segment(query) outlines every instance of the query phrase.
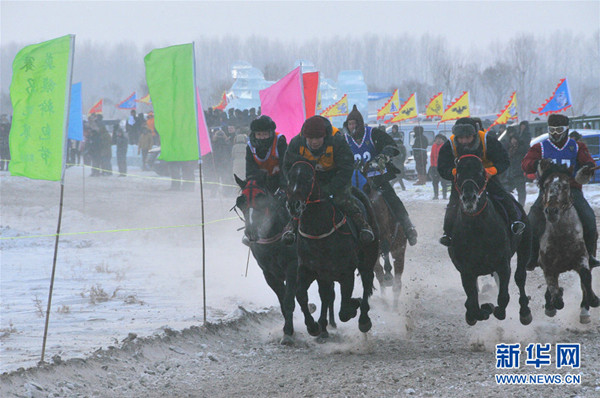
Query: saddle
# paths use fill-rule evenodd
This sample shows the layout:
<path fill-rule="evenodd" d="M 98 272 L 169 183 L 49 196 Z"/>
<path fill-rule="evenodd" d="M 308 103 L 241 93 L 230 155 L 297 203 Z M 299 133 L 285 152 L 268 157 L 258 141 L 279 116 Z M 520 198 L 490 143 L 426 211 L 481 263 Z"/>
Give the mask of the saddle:
<path fill-rule="evenodd" d="M 493 204 L 495 208 L 501 216 L 506 226 L 510 229 L 510 225 L 515 221 L 526 221 L 527 217 L 525 211 L 517 200 L 511 195 L 509 195 L 511 199 L 511 204 L 513 207 L 514 211 L 517 215 L 517 219 L 509 219 L 509 213 L 505 207 L 501 196 L 487 192 L 487 194 Z"/>

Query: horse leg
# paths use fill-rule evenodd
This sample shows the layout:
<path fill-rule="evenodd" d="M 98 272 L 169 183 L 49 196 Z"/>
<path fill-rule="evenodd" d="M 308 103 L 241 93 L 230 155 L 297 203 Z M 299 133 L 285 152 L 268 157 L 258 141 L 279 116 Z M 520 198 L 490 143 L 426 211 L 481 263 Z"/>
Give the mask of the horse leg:
<path fill-rule="evenodd" d="M 470 326 L 475 325 L 478 320 L 485 320 L 489 318 L 489 314 L 493 311 L 486 311 L 490 308 L 483 309 L 479 307 L 477 287 L 477 277 L 474 275 L 465 273 L 461 273 L 461 279 L 464 290 L 467 296 L 467 299 L 465 303 L 466 311 L 465 319 Z"/>
<path fill-rule="evenodd" d="M 312 336 L 318 336 L 320 333 L 320 329 L 319 324 L 315 322 L 308 305 L 308 289 L 312 283 L 316 278 L 315 274 L 304 267 L 300 266 L 298 268 L 296 298 L 304 315 L 306 325 L 308 333 Z"/>
<path fill-rule="evenodd" d="M 328 311 L 331 306 L 333 302 L 334 297 L 332 293 L 334 288 L 334 283 L 329 281 L 317 280 L 318 285 L 319 289 L 319 293 L 321 300 L 321 307 L 320 316 L 318 322 L 321 332 L 319 337 L 324 339 L 329 337 L 329 333 L 327 331 L 327 327 L 328 323 L 327 319 Z"/>
<path fill-rule="evenodd" d="M 369 297 L 372 295 L 373 289 L 374 276 L 372 271 L 366 270 L 362 270 L 360 273 L 361 280 L 363 287 L 363 294 L 362 299 L 360 303 L 360 314 L 358 322 L 359 330 L 364 333 L 368 332 L 372 328 L 372 323 L 368 315 L 370 309 L 369 302 Z"/>
<path fill-rule="evenodd" d="M 499 280 L 499 290 L 498 294 L 497 301 L 498 306 L 493 311 L 494 315 L 497 319 L 501 320 L 505 319 L 506 315 L 506 308 L 509 302 L 510 298 L 508 290 L 508 286 L 510 278 L 510 265 L 509 262 L 506 266 L 496 272 Z"/>
<path fill-rule="evenodd" d="M 580 318 L 580 323 L 590 323 L 589 306 L 598 307 L 599 303 L 599 299 L 598 298 L 593 291 L 591 283 L 591 273 L 588 267 L 580 266 L 577 271 L 579 274 L 581 282 L 582 294 L 582 301 L 580 305 L 581 309 Z"/>
<path fill-rule="evenodd" d="M 329 308 L 329 326 L 331 326 L 331 328 L 337 328 L 337 324 L 335 320 L 334 308 L 335 296 L 335 291 L 334 286 L 332 286 L 331 291 L 332 299 Z"/>
<path fill-rule="evenodd" d="M 340 283 L 341 297 L 341 303 L 339 315 L 339 319 L 343 322 L 346 322 L 355 317 L 357 313 L 357 310 L 360 305 L 360 300 L 356 299 L 352 299 L 352 295 L 354 284 L 354 274 L 355 273 L 351 272 L 343 276 L 339 282 Z"/>
<path fill-rule="evenodd" d="M 294 332 L 293 319 L 293 315 L 295 307 L 295 301 L 297 282 L 297 265 L 294 260 L 288 267 L 286 271 L 285 292 L 283 302 L 283 309 L 285 321 L 284 328 L 284 335 L 281 344 L 288 345 L 294 344 L 292 337 Z"/>
<path fill-rule="evenodd" d="M 397 237 L 395 246 L 392 251 L 392 256 L 394 260 L 394 283 L 393 288 L 394 300 L 393 305 L 396 309 L 398 305 L 398 301 L 402 288 L 402 275 L 404 270 L 405 260 L 405 255 L 406 245 L 405 241 L 401 243 L 399 238 Z"/>
<path fill-rule="evenodd" d="M 545 314 L 550 317 L 552 317 L 556 314 L 556 310 L 563 307 L 558 308 L 556 304 L 560 304 L 559 297 L 561 293 L 558 284 L 558 274 L 544 270 L 544 274 L 546 281 L 547 285 L 547 289 L 545 295 L 546 304 L 545 305 Z"/>
<path fill-rule="evenodd" d="M 280 308 L 284 319 L 284 329 L 283 327 L 284 336 L 281 341 L 281 344 L 289 345 L 293 343 L 291 337 L 294 333 L 293 326 L 293 318 L 294 300 L 293 291 L 289 293 L 289 290 L 279 278 L 270 272 L 264 271 L 262 272 L 267 283 L 275 293 L 277 296 L 280 304 Z M 291 293 L 292 303 L 291 312 L 289 308 L 289 299 L 287 296 Z"/>
<path fill-rule="evenodd" d="M 526 262 L 528 261 L 529 255 L 522 255 L 518 254 L 518 258 L 516 272 L 515 270 L 514 280 L 519 290 L 519 298 L 520 312 L 519 310 L 520 322 L 524 325 L 529 325 L 532 321 L 532 316 L 531 311 L 528 305 L 529 303 L 529 299 L 527 295 L 525 290 L 526 278 Z"/>
<path fill-rule="evenodd" d="M 380 258 L 378 256 L 374 269 L 375 274 L 381 288 L 382 293 L 382 295 L 384 291 L 386 286 L 385 279 L 384 270 L 381 264 Z"/>

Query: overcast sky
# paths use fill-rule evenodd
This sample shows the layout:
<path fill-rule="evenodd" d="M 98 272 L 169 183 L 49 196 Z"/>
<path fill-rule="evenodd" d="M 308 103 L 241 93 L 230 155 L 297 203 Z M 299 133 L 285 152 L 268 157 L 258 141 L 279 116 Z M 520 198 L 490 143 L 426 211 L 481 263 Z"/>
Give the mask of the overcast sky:
<path fill-rule="evenodd" d="M 168 45 L 189 42 L 200 36 L 238 35 L 242 37 L 254 34 L 302 42 L 315 37 L 328 36 L 357 36 L 369 33 L 400 35 L 405 32 L 418 36 L 424 33 L 441 34 L 447 37 L 450 43 L 463 43 L 467 46 L 486 46 L 494 40 L 514 37 L 516 32 L 526 32 L 541 35 L 560 29 L 567 29 L 588 35 L 600 27 L 600 1 L 375 1 L 218 1 L 54 1 L 0 1 L 1 13 L 1 44 L 15 41 L 26 45 L 71 33 L 76 35 L 77 41 L 116 42 L 127 40 L 140 44 Z"/>

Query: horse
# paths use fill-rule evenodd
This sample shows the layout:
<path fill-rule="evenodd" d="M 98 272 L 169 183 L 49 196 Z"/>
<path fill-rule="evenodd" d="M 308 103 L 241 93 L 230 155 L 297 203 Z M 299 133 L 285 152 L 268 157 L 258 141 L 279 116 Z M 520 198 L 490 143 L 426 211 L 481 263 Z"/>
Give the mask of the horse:
<path fill-rule="evenodd" d="M 288 205 L 290 213 L 298 219 L 298 281 L 297 300 L 305 317 L 305 324 L 310 335 L 324 338 L 328 336 L 327 328 L 326 309 L 334 301 L 333 290 L 334 282 L 340 282 L 341 302 L 339 318 L 344 323 L 355 317 L 360 307 L 360 314 L 358 322 L 359 330 L 365 334 L 373 326 L 368 314 L 370 308 L 368 300 L 373 291 L 374 267 L 379 252 L 376 225 L 371 222 L 376 239 L 369 244 L 360 244 L 353 235 L 346 216 L 337 209 L 330 198 L 322 194 L 314 166 L 307 161 L 299 160 L 292 165 L 288 173 Z M 322 303 L 320 318 L 315 322 L 308 308 L 308 289 L 315 279 L 319 286 L 319 293 Z M 363 287 L 363 298 L 352 298 L 355 270 L 359 271 Z M 367 199 L 362 192 L 354 190 L 365 206 L 370 220 L 373 221 L 373 213 Z"/>
<path fill-rule="evenodd" d="M 393 305 L 397 307 L 399 295 L 401 294 L 402 282 L 401 277 L 404 270 L 407 239 L 403 228 L 384 198 L 382 193 L 375 184 L 373 178 L 368 175 L 365 171 L 369 166 L 368 162 L 366 165 L 358 165 L 358 168 L 365 178 L 366 183 L 363 189 L 366 193 L 373 208 L 379 231 L 380 245 L 380 254 L 375 265 L 374 272 L 383 292 L 386 287 L 392 286 L 394 300 Z M 392 265 L 390 261 L 390 253 L 393 259 L 393 266 L 394 274 L 392 275 Z M 381 258 L 383 258 L 384 266 L 381 265 Z"/>
<path fill-rule="evenodd" d="M 547 286 L 545 294 L 545 314 L 550 317 L 554 316 L 556 312 L 564 307 L 563 297 L 563 289 L 559 287 L 558 280 L 560 274 L 572 270 L 579 274 L 583 296 L 580 306 L 580 323 L 590 323 L 589 307 L 598 307 L 600 303 L 592 288 L 592 278 L 589 266 L 589 259 L 583 236 L 582 224 L 574 207 L 570 193 L 570 176 L 572 176 L 572 168 L 552 163 L 542 163 L 539 167 L 539 184 L 546 223 L 544 231 L 540 239 L 539 264 L 543 271 Z"/>
<path fill-rule="evenodd" d="M 511 271 L 510 262 L 513 255 L 517 252 L 517 266 L 514 277 L 519 290 L 520 322 L 524 325 L 531 323 L 532 317 L 528 298 L 525 291 L 526 267 L 531 248 L 531 229 L 523 212 L 522 221 L 527 225 L 521 235 L 512 235 L 509 231 L 508 226 L 499 210 L 486 193 L 487 179 L 482 159 L 475 155 L 469 154 L 458 158 L 456 165 L 456 174 L 453 185 L 459 195 L 459 207 L 451 234 L 452 242 L 448 250 L 451 260 L 460 274 L 463 287 L 467 296 L 465 320 L 471 326 L 482 320 L 487 320 L 492 312 L 499 321 L 505 319 L 509 298 L 508 287 Z M 497 273 L 499 284 L 499 291 L 497 299 L 498 307 L 488 302 L 479 306 L 477 282 L 478 276 Z"/>
<path fill-rule="evenodd" d="M 278 298 L 284 319 L 283 336 L 280 344 L 291 346 L 294 342 L 293 314 L 295 306 L 296 287 L 298 259 L 295 245 L 286 245 L 280 240 L 284 230 L 290 219 L 285 203 L 272 195 L 264 186 L 264 181 L 257 179 L 241 180 L 238 176 L 234 175 L 236 182 L 242 190 L 241 195 L 237 197 L 235 206 L 243 212 L 245 225 L 245 233 L 250 242 L 250 249 L 253 255 L 262 271 L 266 281 Z M 333 305 L 330 309 L 330 321 L 334 327 L 335 323 L 333 317 Z"/>

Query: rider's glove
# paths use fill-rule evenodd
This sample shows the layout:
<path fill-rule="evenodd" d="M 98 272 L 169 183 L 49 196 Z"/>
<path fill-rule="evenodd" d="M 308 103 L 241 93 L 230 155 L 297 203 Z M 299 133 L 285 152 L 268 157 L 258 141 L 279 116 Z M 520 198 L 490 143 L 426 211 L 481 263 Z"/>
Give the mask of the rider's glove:
<path fill-rule="evenodd" d="M 589 182 L 595 171 L 592 167 L 588 165 L 585 165 L 576 173 L 575 177 L 575 181 L 581 185 L 586 184 Z"/>
<path fill-rule="evenodd" d="M 386 164 L 390 161 L 390 157 L 386 155 L 383 154 L 379 154 L 375 159 L 376 162 L 379 169 L 383 170 L 386 168 Z"/>
<path fill-rule="evenodd" d="M 485 168 L 486 174 L 486 175 L 488 178 L 493 176 L 497 174 L 497 170 L 496 167 L 492 166 L 492 167 Z"/>

